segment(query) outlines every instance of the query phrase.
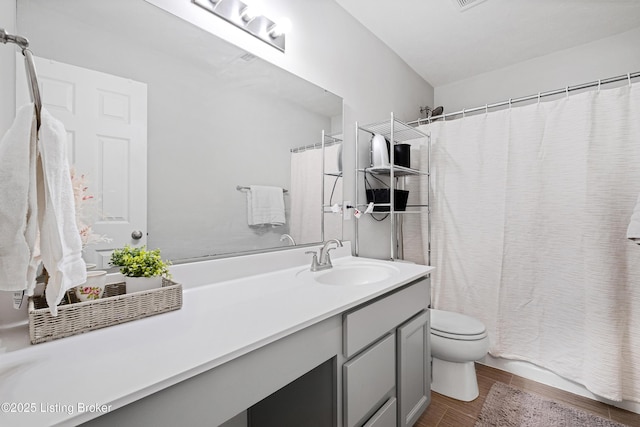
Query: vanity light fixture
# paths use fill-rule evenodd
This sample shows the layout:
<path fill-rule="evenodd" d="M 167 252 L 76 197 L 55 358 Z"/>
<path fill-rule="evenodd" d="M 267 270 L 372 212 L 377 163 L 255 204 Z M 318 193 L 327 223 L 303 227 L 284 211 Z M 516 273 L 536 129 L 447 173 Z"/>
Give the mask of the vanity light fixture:
<path fill-rule="evenodd" d="M 279 20 L 275 22 L 264 16 L 258 3 L 253 2 L 249 5 L 244 3 L 240 0 L 191 0 L 191 2 L 259 39 L 285 53 L 285 35 L 291 28 L 291 21 L 285 18 Z"/>

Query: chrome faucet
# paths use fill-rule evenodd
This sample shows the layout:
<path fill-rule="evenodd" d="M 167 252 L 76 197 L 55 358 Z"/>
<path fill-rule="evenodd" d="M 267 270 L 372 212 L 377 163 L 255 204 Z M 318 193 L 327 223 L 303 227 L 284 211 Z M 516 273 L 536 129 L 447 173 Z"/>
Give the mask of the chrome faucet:
<path fill-rule="evenodd" d="M 280 238 L 280 241 L 289 240 L 289 241 L 292 246 L 296 246 L 296 243 L 294 239 L 291 235 L 287 234 L 283 234 Z"/>
<path fill-rule="evenodd" d="M 337 239 L 331 239 L 326 242 L 320 250 L 319 255 L 314 251 L 308 251 L 304 253 L 309 254 L 313 254 L 312 263 L 310 269 L 312 271 L 319 271 L 331 268 L 333 267 L 331 261 L 329 251 L 338 247 L 342 247 L 343 245 L 341 241 Z M 329 247 L 332 243 L 336 245 L 333 247 Z"/>

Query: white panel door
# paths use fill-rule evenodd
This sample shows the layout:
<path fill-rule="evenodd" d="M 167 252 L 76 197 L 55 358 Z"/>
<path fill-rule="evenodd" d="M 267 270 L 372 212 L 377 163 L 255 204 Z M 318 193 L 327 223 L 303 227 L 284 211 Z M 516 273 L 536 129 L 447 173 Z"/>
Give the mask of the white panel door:
<path fill-rule="evenodd" d="M 97 264 L 98 268 L 107 268 L 111 251 L 126 244 L 137 246 L 146 244 L 147 212 L 147 90 L 146 84 L 104 73 L 46 59 L 34 57 L 44 107 L 55 117 L 63 123 L 67 131 L 69 164 L 75 168 L 76 173 L 85 175 L 89 187 L 87 193 L 95 196 L 96 218 L 93 227 L 94 232 L 112 239 L 111 243 L 100 243 L 87 246 L 84 251 L 84 257 L 87 262 Z M 19 59 L 17 74 L 17 107 L 29 101 L 23 61 Z"/>

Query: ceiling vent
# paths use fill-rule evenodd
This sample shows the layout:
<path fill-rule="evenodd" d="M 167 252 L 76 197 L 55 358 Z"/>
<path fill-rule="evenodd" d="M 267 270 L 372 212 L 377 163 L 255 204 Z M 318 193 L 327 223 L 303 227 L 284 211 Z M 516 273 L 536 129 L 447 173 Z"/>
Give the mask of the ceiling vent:
<path fill-rule="evenodd" d="M 250 53 L 246 52 L 240 56 L 240 59 L 244 60 L 246 62 L 250 62 L 257 58 L 256 57 L 256 56 Z M 481 1 L 483 0 L 479 0 Z"/>
<path fill-rule="evenodd" d="M 464 11 L 469 9 L 470 8 L 478 5 L 487 0 L 451 0 L 456 7 L 459 11 Z"/>

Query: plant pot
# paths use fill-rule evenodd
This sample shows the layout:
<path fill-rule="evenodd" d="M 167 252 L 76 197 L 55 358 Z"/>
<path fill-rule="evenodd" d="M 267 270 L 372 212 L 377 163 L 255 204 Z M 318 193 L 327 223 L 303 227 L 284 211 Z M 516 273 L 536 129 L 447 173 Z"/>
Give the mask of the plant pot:
<path fill-rule="evenodd" d="M 128 294 L 155 289 L 162 287 L 162 276 L 144 277 L 133 277 L 125 276 L 126 292 Z"/>
<path fill-rule="evenodd" d="M 105 271 L 96 270 L 96 271 L 87 271 L 87 279 L 85 283 L 74 288 L 77 299 L 82 302 L 100 299 L 103 294 L 106 282 L 106 276 L 107 272 Z"/>

